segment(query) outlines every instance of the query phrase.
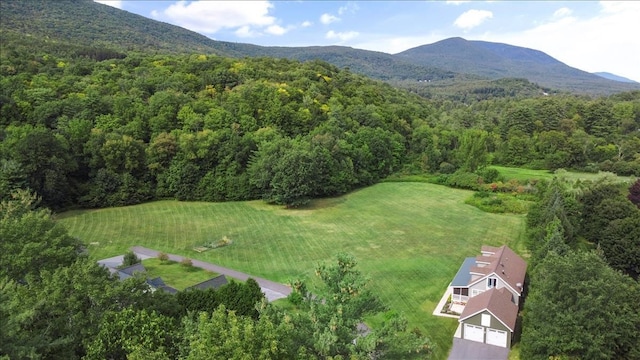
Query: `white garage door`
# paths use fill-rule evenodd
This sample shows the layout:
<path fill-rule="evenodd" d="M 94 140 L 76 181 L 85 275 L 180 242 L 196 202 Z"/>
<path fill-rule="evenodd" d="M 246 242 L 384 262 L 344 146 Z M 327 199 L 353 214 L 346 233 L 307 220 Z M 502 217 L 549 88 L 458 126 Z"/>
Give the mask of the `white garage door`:
<path fill-rule="evenodd" d="M 493 329 L 487 329 L 487 333 L 486 342 L 488 344 L 504 347 L 507 347 L 507 332 Z"/>
<path fill-rule="evenodd" d="M 477 326 L 469 324 L 465 324 L 464 333 L 464 337 L 465 339 L 474 341 L 479 342 L 484 342 L 484 328 L 480 326 Z"/>

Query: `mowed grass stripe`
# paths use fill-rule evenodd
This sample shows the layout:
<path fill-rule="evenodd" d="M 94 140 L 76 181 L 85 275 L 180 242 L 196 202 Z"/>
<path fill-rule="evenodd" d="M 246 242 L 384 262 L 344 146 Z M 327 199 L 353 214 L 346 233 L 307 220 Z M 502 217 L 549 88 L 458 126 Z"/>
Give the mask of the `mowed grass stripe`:
<path fill-rule="evenodd" d="M 131 246 L 140 245 L 217 264 L 284 283 L 296 278 L 312 279 L 316 264 L 331 261 L 337 252 L 349 252 L 357 258 L 360 270 L 371 279 L 371 287 L 391 308 L 404 314 L 409 320 L 410 327 L 419 329 L 430 336 L 438 348 L 436 358 L 444 359 L 451 345 L 451 339 L 457 325 L 455 320 L 435 317 L 430 314 L 465 257 L 477 255 L 482 244 L 497 245 L 517 243 L 523 234 L 524 216 L 485 213 L 463 202 L 471 192 L 425 183 L 381 183 L 340 197 L 315 201 L 305 209 L 288 210 L 259 201 L 216 203 L 201 203 L 161 201 L 123 208 L 71 212 L 59 216 L 60 222 L 68 226 L 70 233 L 88 243 L 97 241 L 99 245 L 89 246 L 90 255 L 97 259 L 122 254 Z M 220 240 L 225 236 L 234 241 L 231 245 L 201 253 L 193 251 L 194 247 Z M 373 324 L 381 319 L 370 319 Z"/>

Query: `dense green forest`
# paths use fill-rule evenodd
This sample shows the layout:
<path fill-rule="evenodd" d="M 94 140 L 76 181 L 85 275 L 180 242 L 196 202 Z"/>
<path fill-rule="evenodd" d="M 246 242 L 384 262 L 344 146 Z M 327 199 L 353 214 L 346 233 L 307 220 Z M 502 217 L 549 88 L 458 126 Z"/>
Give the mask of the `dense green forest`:
<path fill-rule="evenodd" d="M 521 341 L 521 357 L 527 359 L 572 358 L 581 359 L 640 359 L 640 341 L 638 329 L 640 325 L 640 286 L 637 282 L 640 270 L 640 179 L 630 186 L 604 178 L 594 182 L 572 184 L 556 179 L 547 184 L 540 184 L 538 200 L 527 215 L 528 247 L 532 255 L 529 261 L 529 291 L 523 311 L 523 327 Z"/>
<path fill-rule="evenodd" d="M 594 99 L 567 95 L 544 96 L 525 99 L 496 98 L 468 103 L 447 100 L 430 101 L 319 61 L 304 62 L 267 58 L 230 59 L 207 54 L 175 55 L 122 54 L 105 51 L 96 56 L 65 51 L 50 53 L 37 47 L 37 40 L 20 41 L 5 33 L 6 44 L 0 60 L 1 105 L 0 188 L 6 196 L 12 189 L 28 187 L 43 197 L 43 204 L 55 209 L 72 206 L 95 207 L 126 205 L 159 198 L 216 201 L 263 198 L 274 203 L 298 206 L 315 197 L 336 195 L 374 183 L 396 171 L 419 171 L 449 173 L 460 170 L 473 172 L 489 163 L 552 169 L 562 168 L 592 171 L 611 171 L 621 175 L 640 175 L 640 91 Z"/>

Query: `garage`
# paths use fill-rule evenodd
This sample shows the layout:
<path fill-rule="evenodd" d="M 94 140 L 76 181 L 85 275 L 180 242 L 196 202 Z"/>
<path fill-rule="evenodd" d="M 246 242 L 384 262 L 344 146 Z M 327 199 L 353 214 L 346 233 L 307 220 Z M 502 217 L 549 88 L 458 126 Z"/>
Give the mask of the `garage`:
<path fill-rule="evenodd" d="M 465 339 L 474 341 L 479 342 L 484 342 L 484 328 L 480 326 L 477 326 L 469 324 L 465 324 L 464 331 L 464 337 Z"/>
<path fill-rule="evenodd" d="M 504 331 L 493 329 L 487 329 L 486 342 L 488 344 L 494 345 L 502 347 L 507 347 L 507 339 L 508 339 L 506 330 Z"/>

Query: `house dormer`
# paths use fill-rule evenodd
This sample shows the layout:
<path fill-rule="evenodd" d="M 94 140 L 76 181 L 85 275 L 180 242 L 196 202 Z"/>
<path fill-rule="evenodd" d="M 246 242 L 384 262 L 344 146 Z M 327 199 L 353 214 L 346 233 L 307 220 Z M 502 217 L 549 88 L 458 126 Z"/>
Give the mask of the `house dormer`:
<path fill-rule="evenodd" d="M 506 246 L 496 247 L 483 246 L 481 251 L 482 255 L 466 259 L 464 265 L 459 271 L 465 271 L 468 282 L 464 284 L 460 281 L 455 282 L 452 286 L 454 298 L 458 301 L 464 303 L 471 297 L 475 296 L 493 288 L 497 289 L 506 288 L 512 295 L 512 301 L 518 304 L 523 288 L 524 278 L 527 266 L 526 262 Z M 460 280 L 461 277 L 456 277 Z"/>

